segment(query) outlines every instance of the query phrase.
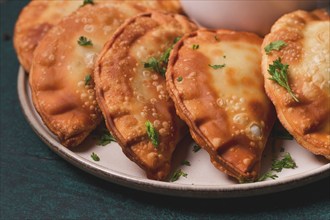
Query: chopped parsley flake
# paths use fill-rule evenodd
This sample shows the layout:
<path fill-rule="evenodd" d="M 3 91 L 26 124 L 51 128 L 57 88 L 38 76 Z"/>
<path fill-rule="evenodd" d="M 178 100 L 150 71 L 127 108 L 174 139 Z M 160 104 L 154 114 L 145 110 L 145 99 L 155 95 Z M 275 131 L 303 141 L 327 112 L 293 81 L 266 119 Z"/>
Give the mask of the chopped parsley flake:
<path fill-rule="evenodd" d="M 178 82 L 181 82 L 183 79 L 182 75 L 181 77 L 180 75 L 177 79 Z"/>
<path fill-rule="evenodd" d="M 264 49 L 267 55 L 271 53 L 271 51 L 275 50 L 278 51 L 282 48 L 286 46 L 287 45 L 284 41 L 280 40 L 272 42 L 271 43 L 267 45 Z"/>
<path fill-rule="evenodd" d="M 196 152 L 194 153 L 198 152 L 201 148 L 199 145 L 195 144 L 193 146 L 193 152 Z"/>
<path fill-rule="evenodd" d="M 209 64 L 208 66 L 216 70 L 221 68 L 225 67 L 225 64 L 219 65 L 213 65 Z"/>
<path fill-rule="evenodd" d="M 93 0 L 84 0 L 83 3 L 82 7 L 88 4 L 94 5 L 92 4 L 94 4 Z"/>
<path fill-rule="evenodd" d="M 288 69 L 289 65 L 281 63 L 281 58 L 279 58 L 272 63 L 274 64 L 270 64 L 269 67 L 268 72 L 272 77 L 268 79 L 273 81 L 277 83 L 288 91 L 288 92 L 296 102 L 299 102 L 298 98 L 295 95 L 291 89 L 291 88 L 288 81 Z"/>
<path fill-rule="evenodd" d="M 93 152 L 91 155 L 91 158 L 95 161 L 100 161 L 100 159 L 98 155 Z"/>
<path fill-rule="evenodd" d="M 193 50 L 197 50 L 199 47 L 198 43 L 197 45 L 195 44 L 193 44 L 192 47 Z"/>
<path fill-rule="evenodd" d="M 182 176 L 186 178 L 188 174 L 183 172 L 180 168 L 179 170 L 176 171 L 173 175 L 170 180 L 170 182 L 172 182 L 176 181 Z"/>
<path fill-rule="evenodd" d="M 79 42 L 77 43 L 81 46 L 92 46 L 93 45 L 92 41 L 88 39 L 84 36 L 80 36 L 80 37 L 77 42 Z"/>
<path fill-rule="evenodd" d="M 220 41 L 218 37 L 217 36 L 216 34 L 214 37 L 216 41 Z"/>
<path fill-rule="evenodd" d="M 89 85 L 91 80 L 91 75 L 89 74 L 85 76 L 85 85 Z"/>
<path fill-rule="evenodd" d="M 190 162 L 186 160 L 185 160 L 181 162 L 181 164 L 187 166 L 191 166 Z"/>
<path fill-rule="evenodd" d="M 157 148 L 159 144 L 159 137 L 158 133 L 150 121 L 146 121 L 145 124 L 148 136 L 150 139 L 155 148 Z"/>

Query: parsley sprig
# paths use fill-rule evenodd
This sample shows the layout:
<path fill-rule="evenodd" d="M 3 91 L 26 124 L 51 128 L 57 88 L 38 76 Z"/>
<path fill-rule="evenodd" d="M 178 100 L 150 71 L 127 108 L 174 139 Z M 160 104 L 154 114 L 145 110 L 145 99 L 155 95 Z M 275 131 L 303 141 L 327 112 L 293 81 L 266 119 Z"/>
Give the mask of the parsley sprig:
<path fill-rule="evenodd" d="M 116 142 L 116 140 L 109 131 L 105 130 L 107 131 L 104 131 L 104 132 L 99 139 L 97 144 L 102 146 L 106 146 L 108 144 L 112 142 Z"/>
<path fill-rule="evenodd" d="M 184 172 L 180 169 L 176 171 L 175 171 L 173 175 L 170 180 L 170 182 L 172 182 L 176 181 L 182 176 L 186 178 L 188 174 Z"/>
<path fill-rule="evenodd" d="M 264 49 L 267 55 L 271 53 L 271 51 L 275 50 L 278 51 L 287 45 L 284 41 L 280 40 L 272 42 L 271 43 L 267 45 Z"/>
<path fill-rule="evenodd" d="M 144 68 L 149 68 L 158 73 L 164 77 L 167 69 L 167 65 L 169 60 L 170 52 L 172 51 L 173 47 L 180 39 L 180 37 L 176 37 L 178 38 L 175 38 L 172 45 L 168 48 L 165 51 L 158 60 L 156 57 L 150 57 L 144 64 Z"/>
<path fill-rule="evenodd" d="M 157 131 L 154 127 L 152 123 L 150 121 L 146 121 L 145 124 L 148 136 L 155 148 L 158 148 L 159 142 L 159 136 Z"/>
<path fill-rule="evenodd" d="M 295 162 L 289 153 L 287 151 L 282 158 L 283 159 L 277 159 L 272 161 L 271 170 L 267 172 L 258 179 L 258 181 L 263 181 L 269 178 L 274 179 L 278 178 L 278 176 L 273 172 L 277 172 L 277 173 L 282 171 L 282 169 L 293 169 L 297 168 L 297 166 Z"/>
<path fill-rule="evenodd" d="M 80 37 L 77 42 L 80 46 L 92 46 L 93 44 L 91 40 L 86 38 L 85 36 L 80 36 Z"/>
<path fill-rule="evenodd" d="M 277 58 L 272 64 L 269 65 L 268 73 L 273 77 L 267 78 L 277 83 L 288 91 L 288 92 L 296 102 L 299 102 L 298 98 L 296 97 L 291 88 L 288 81 L 288 71 L 289 65 L 285 64 L 284 64 L 281 62 L 281 58 Z"/>
<path fill-rule="evenodd" d="M 272 164 L 271 170 L 273 170 L 277 172 L 281 172 L 283 168 L 288 169 L 295 169 L 297 166 L 295 162 L 292 158 L 290 154 L 287 152 L 281 160 L 274 160 Z"/>

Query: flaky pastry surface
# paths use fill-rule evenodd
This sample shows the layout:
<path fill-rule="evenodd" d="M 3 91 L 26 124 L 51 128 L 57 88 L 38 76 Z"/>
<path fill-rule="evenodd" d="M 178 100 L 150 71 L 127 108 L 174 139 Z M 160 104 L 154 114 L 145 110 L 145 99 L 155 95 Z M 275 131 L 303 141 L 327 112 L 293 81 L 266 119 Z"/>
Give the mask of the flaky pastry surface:
<path fill-rule="evenodd" d="M 45 34 L 64 17 L 69 15 L 78 9 L 83 5 L 83 0 L 32 0 L 21 12 L 15 26 L 14 37 L 14 46 L 18 56 L 18 58 L 25 71 L 29 72 L 31 67 L 33 57 L 33 53 L 38 44 Z M 180 4 L 177 0 L 157 0 L 153 1 L 145 0 L 147 1 L 137 0 L 94 0 L 94 5 L 101 4 L 122 4 L 122 3 L 134 5 L 137 9 L 142 10 L 155 9 L 178 13 L 182 11 Z"/>
<path fill-rule="evenodd" d="M 174 105 L 166 90 L 165 81 L 164 77 L 152 69 L 144 67 L 144 63 L 152 57 L 158 58 L 172 45 L 175 38 L 181 36 L 185 33 L 195 30 L 196 26 L 181 15 L 176 15 L 153 12 L 151 13 L 143 14 L 129 20 L 119 29 L 111 40 L 105 46 L 97 62 L 94 74 L 96 86 L 95 85 L 97 99 L 105 119 L 108 128 L 115 137 L 122 148 L 127 157 L 136 163 L 146 171 L 148 178 L 160 180 L 164 180 L 168 175 L 170 170 L 172 154 L 177 144 L 182 136 L 182 123 L 178 118 L 175 113 Z M 147 135 L 146 122 L 150 121 L 156 131 L 159 135 L 159 145 L 155 146 Z"/>
<path fill-rule="evenodd" d="M 29 80 L 33 98 L 33 102 L 42 119 L 48 128 L 59 137 L 62 144 L 67 147 L 77 146 L 96 126 L 101 120 L 101 114 L 96 101 L 92 76 L 95 61 L 104 44 L 112 35 L 119 26 L 128 18 L 142 12 L 128 4 L 123 4 L 117 7 L 106 5 L 88 5 L 81 8 L 69 16 L 65 18 L 56 26 L 47 33 L 36 49 Z M 78 44 L 78 40 L 82 36 L 91 41 L 92 45 L 83 46 Z"/>
<path fill-rule="evenodd" d="M 255 180 L 259 173 L 261 156 L 275 117 L 271 103 L 265 93 L 263 86 L 263 78 L 260 67 L 261 60 L 260 47 L 262 40 L 254 34 L 221 30 L 216 31 L 200 30 L 196 32 L 186 36 L 177 44 L 171 54 L 168 70 L 166 74 L 167 87 L 176 107 L 178 115 L 188 124 L 193 138 L 200 146 L 207 150 L 214 166 L 241 181 L 248 181 Z"/>
<path fill-rule="evenodd" d="M 280 18 L 273 26 L 270 33 L 265 38 L 262 47 L 263 48 L 272 42 L 281 40 L 288 44 L 278 51 L 272 51 L 267 55 L 262 48 L 262 69 L 265 79 L 265 87 L 266 91 L 276 108 L 278 117 L 283 125 L 294 137 L 301 145 L 313 153 L 319 155 L 323 155 L 330 160 L 330 55 L 330 25 L 329 16 L 325 10 L 316 10 L 312 12 L 300 11 L 295 11 Z M 270 76 L 268 72 L 269 66 L 277 58 L 281 58 L 282 63 L 289 65 L 288 72 L 288 76 L 289 84 L 293 92 L 297 97 L 299 102 L 295 101 L 285 89 L 281 87 L 275 82 L 268 79 Z"/>

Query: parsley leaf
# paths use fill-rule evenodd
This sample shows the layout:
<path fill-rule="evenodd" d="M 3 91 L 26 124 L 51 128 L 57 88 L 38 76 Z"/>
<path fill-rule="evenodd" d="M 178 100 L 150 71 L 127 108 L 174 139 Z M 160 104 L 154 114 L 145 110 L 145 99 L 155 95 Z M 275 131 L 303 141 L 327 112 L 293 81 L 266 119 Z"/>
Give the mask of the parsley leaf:
<path fill-rule="evenodd" d="M 183 79 L 182 75 L 181 77 L 180 75 L 177 79 L 178 82 L 181 82 Z"/>
<path fill-rule="evenodd" d="M 272 130 L 271 135 L 272 137 L 276 139 L 289 140 L 293 140 L 293 136 L 284 128 L 281 125 L 277 120 Z"/>
<path fill-rule="evenodd" d="M 274 179 L 278 178 L 278 176 L 272 172 L 270 171 L 267 172 L 260 177 L 257 181 L 263 181 L 269 178 Z"/>
<path fill-rule="evenodd" d="M 281 63 L 281 58 L 279 58 L 272 63 L 274 64 L 270 64 L 269 67 L 268 72 L 272 77 L 268 79 L 273 81 L 277 83 L 288 91 L 288 92 L 296 102 L 299 102 L 298 98 L 295 96 L 289 85 L 288 78 L 288 69 L 289 65 Z"/>
<path fill-rule="evenodd" d="M 165 72 L 163 68 L 161 67 L 159 62 L 155 57 L 151 57 L 151 59 L 150 57 L 146 63 L 144 63 L 144 68 L 149 68 L 154 69 L 152 70 L 162 75 L 163 76 L 165 76 Z"/>
<path fill-rule="evenodd" d="M 155 148 L 157 148 L 159 144 L 159 137 L 158 133 L 150 121 L 146 121 L 145 124 L 147 131 L 148 136 L 150 139 Z"/>
<path fill-rule="evenodd" d="M 190 162 L 186 160 L 185 160 L 181 162 L 182 165 L 191 166 Z"/>
<path fill-rule="evenodd" d="M 80 37 L 77 42 L 80 46 L 92 46 L 93 45 L 92 41 L 88 39 L 84 36 L 80 36 Z"/>
<path fill-rule="evenodd" d="M 167 48 L 160 58 L 158 59 L 154 57 L 150 57 L 147 62 L 144 63 L 144 68 L 150 68 L 154 71 L 158 73 L 164 77 L 167 69 L 167 65 L 169 60 L 169 57 L 175 43 L 176 44 L 180 39 L 180 37 L 176 37 L 178 38 L 175 38 L 171 47 Z"/>
<path fill-rule="evenodd" d="M 192 47 L 193 50 L 197 50 L 199 47 L 198 43 L 197 45 L 195 44 L 193 44 Z"/>
<path fill-rule="evenodd" d="M 194 153 L 198 152 L 201 148 L 199 145 L 195 144 L 193 146 L 193 152 L 196 152 Z"/>
<path fill-rule="evenodd" d="M 180 37 L 176 37 L 173 42 L 173 44 L 175 44 L 182 38 Z"/>
<path fill-rule="evenodd" d="M 280 40 L 272 42 L 271 43 L 267 45 L 264 49 L 267 55 L 271 53 L 272 49 L 273 50 L 279 51 L 281 48 L 286 46 L 287 45 L 284 41 Z"/>
<path fill-rule="evenodd" d="M 176 181 L 182 176 L 186 178 L 188 174 L 183 172 L 180 168 L 179 170 L 176 171 L 173 175 L 170 180 L 170 182 L 172 182 Z"/>
<path fill-rule="evenodd" d="M 100 161 L 100 159 L 98 155 L 93 152 L 91 155 L 91 158 L 95 161 Z"/>
<path fill-rule="evenodd" d="M 89 85 L 91 80 L 91 75 L 89 74 L 85 76 L 85 85 Z"/>
<path fill-rule="evenodd" d="M 225 67 L 225 64 L 219 65 L 213 65 L 209 64 L 208 66 L 216 70 L 217 69 Z"/>
<path fill-rule="evenodd" d="M 93 0 L 84 0 L 83 3 L 82 7 L 88 4 L 90 4 L 94 5 L 94 4 Z"/>
<path fill-rule="evenodd" d="M 281 160 L 275 160 L 273 161 L 271 170 L 278 171 L 276 172 L 281 172 L 283 168 L 290 169 L 295 169 L 297 166 L 295 162 L 292 158 L 290 154 L 287 152 Z"/>
<path fill-rule="evenodd" d="M 101 136 L 100 139 L 99 139 L 97 144 L 102 146 L 106 146 L 108 144 L 112 142 L 116 142 L 116 140 L 107 129 Z"/>

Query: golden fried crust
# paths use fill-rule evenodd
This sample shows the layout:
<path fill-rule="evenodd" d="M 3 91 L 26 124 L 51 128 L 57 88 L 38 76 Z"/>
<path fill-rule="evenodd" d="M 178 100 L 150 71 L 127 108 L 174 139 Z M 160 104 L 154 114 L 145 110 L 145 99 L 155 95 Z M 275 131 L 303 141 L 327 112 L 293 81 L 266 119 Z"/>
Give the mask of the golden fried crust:
<path fill-rule="evenodd" d="M 330 28 L 329 16 L 325 10 L 317 10 L 312 12 L 298 11 L 285 15 L 278 20 L 273 26 L 270 33 L 265 38 L 262 47 L 262 69 L 265 79 L 265 87 L 266 91 L 276 108 L 279 119 L 283 125 L 294 137 L 301 145 L 313 153 L 318 155 L 322 155 L 330 159 L 330 90 L 329 86 L 330 78 L 329 70 L 330 56 L 329 58 L 330 48 L 329 42 L 330 36 Z M 289 65 L 288 76 L 290 85 L 300 102 L 294 101 L 287 91 L 276 83 L 268 79 L 270 76 L 268 72 L 269 66 L 275 60 L 280 57 L 283 63 Z M 266 46 L 270 43 L 279 40 L 285 41 L 287 45 L 278 51 L 273 51 L 267 55 L 263 49 Z"/>
<path fill-rule="evenodd" d="M 124 25 L 121 26 L 111 40 L 105 46 L 97 62 L 94 74 L 96 86 L 95 85 L 97 99 L 105 119 L 108 128 L 121 146 L 127 157 L 136 163 L 146 171 L 148 178 L 160 180 L 164 180 L 169 174 L 172 154 L 182 134 L 181 130 L 182 124 L 176 115 L 173 103 L 169 97 L 165 87 L 165 78 L 151 69 L 144 68 L 144 64 L 149 58 L 154 57 L 159 58 L 163 52 L 171 46 L 175 38 L 196 29 L 196 26 L 184 17 L 179 15 L 152 12 L 140 15 L 127 21 Z M 159 146 L 156 148 L 148 137 L 145 124 L 148 120 L 152 123 L 154 127 L 159 134 Z"/>
<path fill-rule="evenodd" d="M 207 150 L 214 166 L 241 181 L 248 181 L 255 180 L 259 172 L 261 156 L 275 118 L 273 108 L 264 91 L 263 84 L 263 78 L 260 67 L 261 60 L 260 47 L 262 40 L 254 34 L 221 30 L 216 31 L 201 30 L 186 36 L 178 42 L 171 54 L 166 79 L 167 87 L 176 107 L 177 113 L 188 125 L 193 138 L 202 147 Z M 225 65 L 217 69 L 213 69 L 210 65 Z"/>
<path fill-rule="evenodd" d="M 39 42 L 48 31 L 64 17 L 71 14 L 82 6 L 83 0 L 33 0 L 24 8 L 20 14 L 15 27 L 14 36 L 14 46 L 21 64 L 26 71 L 29 72 L 32 63 L 33 53 Z M 159 0 L 155 1 L 138 1 L 126 0 L 124 4 L 129 4 L 134 5 L 137 9 L 145 11 L 149 8 L 163 10 L 177 13 L 182 11 L 179 3 L 177 0 L 163 1 Z M 118 1 L 112 0 L 94 0 L 94 4 L 122 4 L 123 0 Z"/>
<path fill-rule="evenodd" d="M 34 104 L 42 119 L 50 130 L 57 135 L 64 146 L 73 147 L 79 144 L 96 126 L 101 120 L 101 113 L 99 109 L 95 98 L 93 80 L 86 81 L 86 76 L 93 73 L 94 62 L 98 54 L 101 50 L 104 44 L 112 35 L 119 26 L 124 22 L 126 18 L 133 16 L 141 12 L 130 5 L 122 4 L 117 7 L 105 5 L 93 6 L 89 5 L 79 9 L 71 15 L 65 18 L 56 26 L 47 33 L 36 49 L 30 75 L 30 84 L 32 92 Z M 80 46 L 77 41 L 82 36 L 92 41 L 92 46 Z"/>

